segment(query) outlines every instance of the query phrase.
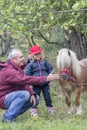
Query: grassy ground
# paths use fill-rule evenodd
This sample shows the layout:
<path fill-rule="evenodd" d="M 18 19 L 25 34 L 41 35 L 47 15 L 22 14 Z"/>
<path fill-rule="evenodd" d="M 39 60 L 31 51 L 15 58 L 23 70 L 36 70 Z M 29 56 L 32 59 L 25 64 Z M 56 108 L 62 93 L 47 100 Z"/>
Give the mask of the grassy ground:
<path fill-rule="evenodd" d="M 77 116 L 74 112 L 72 115 L 68 115 L 67 112 L 67 107 L 65 103 L 64 97 L 62 96 L 61 98 L 61 93 L 57 82 L 53 82 L 50 87 L 51 89 L 51 96 L 53 101 L 53 105 L 55 110 L 55 115 L 53 115 L 49 114 L 47 110 L 44 102 L 42 94 L 41 97 L 40 104 L 38 108 L 38 112 L 39 116 L 36 118 L 32 118 L 30 115 L 29 111 L 28 111 L 19 117 L 17 119 L 15 123 L 7 124 L 8 123 L 3 123 L 1 122 L 3 113 L 4 113 L 4 110 L 0 110 L 0 130 L 87 130 L 87 107 L 86 103 L 87 97 L 87 93 L 82 100 L 83 112 L 84 113 L 80 116 Z M 56 69 L 55 56 L 52 55 L 57 55 L 54 53 L 47 55 L 51 58 L 49 58 L 50 61 Z M 74 105 L 74 96 L 72 99 Z M 49 56 L 51 55 L 52 57 Z"/>
<path fill-rule="evenodd" d="M 57 86 L 57 83 L 52 83 L 51 86 L 51 96 L 53 101 L 53 105 L 55 110 L 55 115 L 53 115 L 49 114 L 47 110 L 44 102 L 42 94 L 41 97 L 40 104 L 38 108 L 38 112 L 39 116 L 35 118 L 33 118 L 30 116 L 30 112 L 28 111 L 22 115 L 18 117 L 15 123 L 9 124 L 0 122 L 0 126 L 0 130 L 86 130 L 87 128 L 87 111 L 84 107 L 85 110 L 84 110 L 82 115 L 81 116 L 77 116 L 75 113 L 71 115 L 68 115 L 67 113 L 67 109 L 64 99 L 64 97 L 61 97 L 61 95 Z M 1 122 L 2 116 L 4 112 L 3 110 L 0 110 L 0 120 Z"/>

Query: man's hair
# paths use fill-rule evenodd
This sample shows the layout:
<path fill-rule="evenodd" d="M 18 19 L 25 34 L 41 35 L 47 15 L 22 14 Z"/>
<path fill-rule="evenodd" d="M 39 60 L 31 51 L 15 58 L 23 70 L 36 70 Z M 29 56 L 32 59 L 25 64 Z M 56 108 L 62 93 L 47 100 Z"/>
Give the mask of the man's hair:
<path fill-rule="evenodd" d="M 8 57 L 8 59 L 13 59 L 17 57 L 18 53 L 19 51 L 20 53 L 20 49 L 13 49 L 9 52 Z"/>

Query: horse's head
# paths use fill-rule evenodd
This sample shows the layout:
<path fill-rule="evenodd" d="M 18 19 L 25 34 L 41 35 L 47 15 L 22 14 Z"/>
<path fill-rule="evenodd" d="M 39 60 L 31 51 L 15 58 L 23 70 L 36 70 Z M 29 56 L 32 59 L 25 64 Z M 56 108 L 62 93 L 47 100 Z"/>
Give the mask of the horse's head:
<path fill-rule="evenodd" d="M 57 65 L 60 75 L 61 76 L 63 80 L 69 80 L 73 74 L 73 77 L 75 77 L 79 76 L 81 68 L 80 67 L 79 62 L 74 52 L 66 48 L 62 49 L 57 53 Z"/>

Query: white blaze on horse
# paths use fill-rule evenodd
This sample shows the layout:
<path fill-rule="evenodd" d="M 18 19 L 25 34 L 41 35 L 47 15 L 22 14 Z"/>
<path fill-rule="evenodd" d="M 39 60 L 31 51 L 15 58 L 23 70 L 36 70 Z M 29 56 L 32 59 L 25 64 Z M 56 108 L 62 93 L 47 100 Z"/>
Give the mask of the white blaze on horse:
<path fill-rule="evenodd" d="M 82 113 L 82 109 L 80 101 L 81 93 L 82 90 L 87 90 L 87 59 L 83 59 L 79 61 L 76 56 L 76 54 L 72 51 L 66 48 L 63 48 L 65 49 L 61 49 L 58 53 L 57 58 L 57 65 L 60 75 L 59 83 L 62 89 L 63 93 L 64 94 L 66 103 L 69 109 L 68 108 L 68 112 L 70 115 L 73 111 L 73 108 L 71 102 L 71 94 L 74 90 L 75 92 L 75 98 L 76 108 L 76 112 L 77 114 L 81 114 Z"/>

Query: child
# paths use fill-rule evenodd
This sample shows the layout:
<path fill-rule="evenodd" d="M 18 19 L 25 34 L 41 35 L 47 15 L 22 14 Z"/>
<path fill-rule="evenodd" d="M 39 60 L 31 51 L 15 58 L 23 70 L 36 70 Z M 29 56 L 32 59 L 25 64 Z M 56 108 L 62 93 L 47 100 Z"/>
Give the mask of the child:
<path fill-rule="evenodd" d="M 53 72 L 53 68 L 49 62 L 47 60 L 43 59 L 42 49 L 38 46 L 33 46 L 30 50 L 29 54 L 31 54 L 32 58 L 32 62 L 31 62 L 26 66 L 25 70 L 25 74 L 31 76 L 46 76 L 52 73 Z M 49 84 L 48 82 L 42 85 L 43 86 L 38 85 L 34 85 L 33 88 L 33 89 L 36 93 L 37 94 L 40 96 L 41 90 L 42 92 L 44 97 L 45 103 L 49 112 L 52 114 L 54 114 L 53 106 L 52 105 L 52 101 L 50 95 L 50 91 Z M 33 116 L 37 116 L 37 107 L 36 109 L 35 107 L 31 109 L 31 115 Z"/>

